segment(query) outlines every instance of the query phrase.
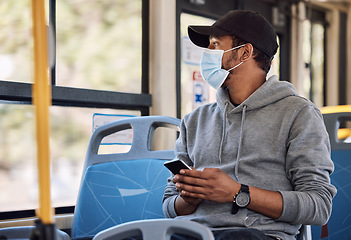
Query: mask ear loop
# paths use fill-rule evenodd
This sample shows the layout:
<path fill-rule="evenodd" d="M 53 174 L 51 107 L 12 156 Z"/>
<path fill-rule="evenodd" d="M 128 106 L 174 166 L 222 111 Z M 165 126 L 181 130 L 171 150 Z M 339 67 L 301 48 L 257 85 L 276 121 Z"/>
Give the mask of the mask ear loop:
<path fill-rule="evenodd" d="M 226 71 L 228 71 L 229 72 L 234 69 L 241 65 L 242 64 L 244 63 L 242 62 L 240 62 L 240 63 L 233 67 Z"/>
<path fill-rule="evenodd" d="M 230 49 L 224 51 L 224 53 L 230 51 L 240 48 L 244 46 L 245 46 L 245 44 L 241 44 L 243 45 L 240 45 Z"/>
<path fill-rule="evenodd" d="M 224 51 L 224 53 L 230 51 L 240 48 L 246 45 L 244 44 L 237 46 L 231 49 Z M 226 71 L 228 71 L 229 72 L 234 69 L 241 65 L 243 62 L 240 62 L 240 63 L 233 67 Z"/>

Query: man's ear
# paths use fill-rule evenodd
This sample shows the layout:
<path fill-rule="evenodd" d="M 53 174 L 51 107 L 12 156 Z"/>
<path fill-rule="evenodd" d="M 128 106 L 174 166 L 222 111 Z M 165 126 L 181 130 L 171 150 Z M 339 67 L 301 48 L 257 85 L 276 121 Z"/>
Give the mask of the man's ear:
<path fill-rule="evenodd" d="M 253 45 L 249 43 L 247 43 L 241 48 L 243 49 L 242 52 L 240 60 L 243 62 L 244 62 L 252 58 L 253 56 Z"/>

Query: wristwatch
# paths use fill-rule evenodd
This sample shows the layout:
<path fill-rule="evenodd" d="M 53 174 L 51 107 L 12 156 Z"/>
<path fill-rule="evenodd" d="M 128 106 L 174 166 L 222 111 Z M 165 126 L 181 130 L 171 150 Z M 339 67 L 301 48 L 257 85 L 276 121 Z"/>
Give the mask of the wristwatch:
<path fill-rule="evenodd" d="M 239 208 L 243 208 L 249 205 L 251 199 L 250 196 L 249 186 L 242 184 L 241 183 L 241 188 L 239 192 L 235 195 L 232 208 L 232 214 L 236 214 L 237 213 Z"/>

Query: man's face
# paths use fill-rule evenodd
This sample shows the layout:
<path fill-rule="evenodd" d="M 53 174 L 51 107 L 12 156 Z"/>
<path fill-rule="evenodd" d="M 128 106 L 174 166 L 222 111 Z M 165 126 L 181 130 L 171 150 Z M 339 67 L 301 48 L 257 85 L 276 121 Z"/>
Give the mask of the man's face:
<path fill-rule="evenodd" d="M 225 51 L 233 48 L 233 40 L 232 36 L 226 35 L 224 36 L 210 36 L 210 43 L 208 47 L 210 49 L 220 50 L 224 50 Z M 235 48 L 235 50 L 223 53 L 222 66 L 222 68 L 227 70 L 236 65 L 238 61 L 237 60 L 237 51 Z"/>

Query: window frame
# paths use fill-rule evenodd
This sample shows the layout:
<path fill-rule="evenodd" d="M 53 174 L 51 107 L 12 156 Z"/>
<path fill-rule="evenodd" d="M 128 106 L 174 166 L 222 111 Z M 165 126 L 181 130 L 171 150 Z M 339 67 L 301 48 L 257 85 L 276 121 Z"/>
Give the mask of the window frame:
<path fill-rule="evenodd" d="M 141 65 L 142 69 L 141 84 L 141 94 L 123 92 L 100 90 L 89 89 L 68 87 L 56 86 L 56 61 L 54 61 L 54 65 L 51 69 L 52 106 L 75 107 L 98 108 L 108 108 L 116 110 L 139 110 L 142 116 L 146 116 L 150 114 L 150 108 L 152 105 L 152 97 L 149 91 L 149 0 L 140 0 L 142 5 L 141 17 L 142 27 Z M 32 105 L 32 83 L 25 83 L 13 81 L 0 80 L 0 103 L 5 104 L 23 104 Z M 0 212 L 0 220 L 19 218 L 34 217 L 36 213 L 34 209 L 16 211 Z M 56 35 L 56 0 L 49 0 L 49 25 L 53 31 L 54 38 Z M 56 214 L 69 213 L 74 213 L 74 206 L 63 206 L 55 208 Z M 53 45 L 53 51 L 56 52 L 56 42 Z"/>

